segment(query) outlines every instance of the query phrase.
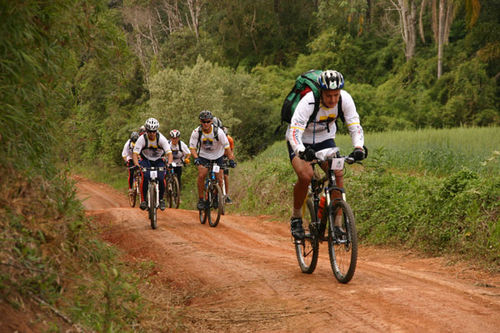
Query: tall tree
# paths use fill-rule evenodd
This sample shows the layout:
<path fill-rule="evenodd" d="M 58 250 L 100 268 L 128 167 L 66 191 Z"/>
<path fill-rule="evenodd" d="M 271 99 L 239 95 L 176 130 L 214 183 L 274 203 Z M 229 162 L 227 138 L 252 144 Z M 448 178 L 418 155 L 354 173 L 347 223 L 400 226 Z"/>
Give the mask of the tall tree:
<path fill-rule="evenodd" d="M 399 14 L 400 26 L 402 36 L 405 46 L 405 54 L 407 61 L 411 59 L 415 55 L 416 41 L 416 17 L 417 13 L 416 6 L 416 0 L 397 0 L 397 3 L 395 0 L 391 0 L 392 5 L 395 7 Z"/>

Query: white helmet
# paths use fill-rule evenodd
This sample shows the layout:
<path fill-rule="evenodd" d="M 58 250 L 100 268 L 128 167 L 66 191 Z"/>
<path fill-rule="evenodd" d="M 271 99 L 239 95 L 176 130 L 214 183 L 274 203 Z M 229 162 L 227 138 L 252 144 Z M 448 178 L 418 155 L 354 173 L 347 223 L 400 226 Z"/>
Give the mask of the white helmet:
<path fill-rule="evenodd" d="M 342 89 L 344 86 L 344 79 L 342 74 L 341 73 L 334 70 L 327 70 L 322 72 L 320 76 L 318 78 L 318 82 L 321 88 L 321 89 L 328 90 L 333 90 Z"/>
<path fill-rule="evenodd" d="M 176 129 L 174 129 L 170 131 L 170 137 L 172 138 L 176 138 L 180 137 L 180 131 Z"/>
<path fill-rule="evenodd" d="M 145 125 L 144 125 L 147 131 L 157 131 L 159 127 L 159 121 L 154 118 L 150 118 L 146 120 Z"/>

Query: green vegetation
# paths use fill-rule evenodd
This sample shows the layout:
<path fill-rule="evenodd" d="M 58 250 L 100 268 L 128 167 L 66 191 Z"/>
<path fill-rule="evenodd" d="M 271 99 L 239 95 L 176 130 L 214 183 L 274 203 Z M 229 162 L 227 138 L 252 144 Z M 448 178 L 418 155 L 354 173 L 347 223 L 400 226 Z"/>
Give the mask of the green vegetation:
<path fill-rule="evenodd" d="M 500 222 L 499 218 L 500 176 L 500 151 L 496 150 L 500 145 L 500 128 L 458 128 L 447 130 L 427 130 L 368 134 L 365 141 L 370 148 L 369 157 L 361 166 L 347 166 L 346 185 L 348 197 L 357 217 L 360 240 L 366 244 L 389 245 L 418 249 L 432 255 L 448 254 L 472 260 L 491 270 L 500 270 Z M 277 142 L 254 159 L 239 165 L 232 177 L 232 193 L 235 204 L 233 209 L 252 214 L 270 214 L 287 220 L 291 212 L 292 185 L 296 177 L 289 163 L 285 142 Z M 336 142 L 345 154 L 352 150 L 349 136 L 338 136 Z"/>
<path fill-rule="evenodd" d="M 348 186 L 360 220 L 360 234 L 366 242 L 411 246 L 435 253 L 458 253 L 494 264 L 498 262 L 498 126 L 500 122 L 498 79 L 500 70 L 498 0 L 444 1 L 454 11 L 441 45 L 433 28 L 438 22 L 431 4 L 411 0 L 422 11 L 422 35 L 412 41 L 401 37 L 402 24 L 392 1 L 306 1 L 220 0 L 208 1 L 92 0 L 0 1 L 0 144 L 2 149 L 0 186 L 3 198 L 0 208 L 1 233 L 0 296 L 14 307 L 23 307 L 23 303 L 64 313 L 70 318 L 49 323 L 47 329 L 60 330 L 71 321 L 94 331 L 134 330 L 139 321 L 146 326 L 140 310 L 149 308 L 147 300 L 137 296 L 142 284 L 134 284 L 145 269 L 124 267 L 113 250 L 99 240 L 76 200 L 69 172 L 85 172 L 124 189 L 126 176 L 119 153 L 128 137 L 149 116 L 159 117 L 163 133 L 174 127 L 181 129 L 183 140 L 187 141 L 201 109 L 211 109 L 229 126 L 237 148 L 240 166 L 233 174 L 241 211 L 286 216 L 294 176 L 287 159 L 282 133 L 274 132 L 279 122 L 281 104 L 297 75 L 312 68 L 340 70 L 346 77 L 346 89 L 353 95 L 364 126 L 371 155 L 363 172 L 354 168 Z M 184 175 L 185 209 L 195 195 L 195 168 L 189 168 Z M 349 139 L 339 137 L 338 142 L 347 149 Z M 497 126 L 489 128 L 466 128 L 472 126 Z M 388 136 L 378 132 L 395 131 Z M 447 132 L 434 129 L 455 128 Z"/>

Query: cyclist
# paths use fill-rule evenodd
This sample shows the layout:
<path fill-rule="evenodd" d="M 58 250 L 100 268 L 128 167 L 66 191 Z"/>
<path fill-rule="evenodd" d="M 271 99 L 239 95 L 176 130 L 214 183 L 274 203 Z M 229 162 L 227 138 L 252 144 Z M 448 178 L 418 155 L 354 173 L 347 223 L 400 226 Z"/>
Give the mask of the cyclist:
<path fill-rule="evenodd" d="M 133 184 L 133 177 L 134 169 L 132 168 L 134 165 L 132 155 L 133 157 L 133 149 L 137 140 L 139 137 L 139 133 L 135 132 L 132 132 L 130 136 L 129 140 L 127 140 L 123 148 L 122 153 L 122 157 L 124 160 L 128 169 L 129 175 L 128 179 L 129 189 L 129 194 L 131 194 L 133 190 L 132 188 Z"/>
<path fill-rule="evenodd" d="M 225 133 L 219 127 L 212 124 L 214 116 L 209 110 L 202 110 L 199 115 L 200 125 L 192 132 L 189 143 L 189 148 L 194 159 L 194 163 L 198 168 L 198 176 L 197 180 L 199 201 L 196 209 L 201 210 L 205 208 L 205 204 L 203 198 L 203 192 L 204 180 L 208 172 L 207 164 L 214 161 L 222 168 L 223 162 L 223 156 L 227 155 L 229 159 L 229 166 L 235 168 L 236 164 Z M 222 172 L 218 172 L 217 177 L 219 184 L 222 184 Z"/>
<path fill-rule="evenodd" d="M 302 206 L 306 197 L 308 188 L 313 175 L 313 169 L 309 162 L 315 158 L 315 152 L 336 146 L 334 139 L 337 128 L 335 122 L 338 116 L 338 103 L 341 101 L 345 122 L 349 131 L 354 149 L 352 156 L 357 160 L 361 160 L 365 157 L 363 132 L 353 99 L 350 94 L 343 90 L 344 80 L 342 74 L 334 70 L 324 70 L 318 78 L 318 83 L 321 89 L 320 107 L 315 119 L 308 124 L 309 117 L 313 114 L 315 101 L 313 91 L 306 93 L 297 105 L 290 124 L 287 129 L 286 136 L 290 160 L 298 179 L 294 187 L 293 195 L 294 199 L 291 221 L 291 234 L 296 239 L 303 239 L 305 235 L 302 223 Z M 335 172 L 337 186 L 343 187 L 343 174 L 341 170 Z"/>
<path fill-rule="evenodd" d="M 226 196 L 225 201 L 226 204 L 232 204 L 232 201 L 228 194 L 229 186 L 229 182 L 228 180 L 229 176 L 228 159 L 226 155 L 224 155 L 224 183 Z M 222 126 L 222 128 L 228 139 L 230 145 L 231 153 L 232 151 L 234 157 L 234 139 L 227 133 L 228 131 L 227 127 Z"/>
<path fill-rule="evenodd" d="M 144 134 L 145 132 L 146 134 L 146 129 L 144 125 L 141 125 L 138 131 L 139 135 L 140 136 Z"/>
<path fill-rule="evenodd" d="M 177 166 L 173 167 L 174 171 L 177 176 L 179 183 L 179 188 L 181 188 L 181 184 L 182 166 L 190 163 L 190 159 L 191 153 L 188 147 L 180 138 L 181 133 L 178 129 L 174 129 L 170 131 L 170 138 L 169 142 L 171 147 L 173 158 L 173 162 Z"/>
<path fill-rule="evenodd" d="M 162 156 L 166 155 L 167 156 L 169 167 L 173 160 L 170 145 L 164 135 L 163 135 L 158 131 L 159 123 L 155 118 L 150 118 L 146 120 L 145 125 L 146 133 L 137 139 L 133 152 L 133 162 L 135 166 L 150 167 L 165 167 L 165 161 Z M 145 200 L 145 194 L 147 190 L 150 177 L 149 172 L 147 172 L 142 174 L 142 182 L 141 201 L 140 208 L 144 211 L 147 207 L 147 203 Z M 166 206 L 164 198 L 165 182 L 165 172 L 158 172 L 159 184 L 160 209 L 165 210 Z M 142 159 L 139 165 L 139 155 Z"/>

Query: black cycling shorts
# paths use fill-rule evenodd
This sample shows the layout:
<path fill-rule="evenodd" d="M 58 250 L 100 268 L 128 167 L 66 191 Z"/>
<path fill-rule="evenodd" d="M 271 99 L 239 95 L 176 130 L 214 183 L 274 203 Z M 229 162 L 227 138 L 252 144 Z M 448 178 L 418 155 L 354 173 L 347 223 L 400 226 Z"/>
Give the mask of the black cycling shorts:
<path fill-rule="evenodd" d="M 210 160 L 202 157 L 199 157 L 200 160 L 202 165 L 206 166 L 206 165 L 210 164 L 210 162 L 214 161 L 221 168 L 222 168 L 224 163 L 223 162 L 223 156 L 221 156 L 221 157 L 214 160 Z"/>
<path fill-rule="evenodd" d="M 316 152 L 329 148 L 335 148 L 336 146 L 334 139 L 332 138 L 333 139 L 328 139 L 324 141 L 318 143 L 312 144 L 304 144 L 305 148 L 311 148 Z M 289 155 L 290 161 L 294 160 L 293 159 L 296 155 L 294 151 L 293 151 L 289 142 L 287 140 L 287 144 Z"/>

